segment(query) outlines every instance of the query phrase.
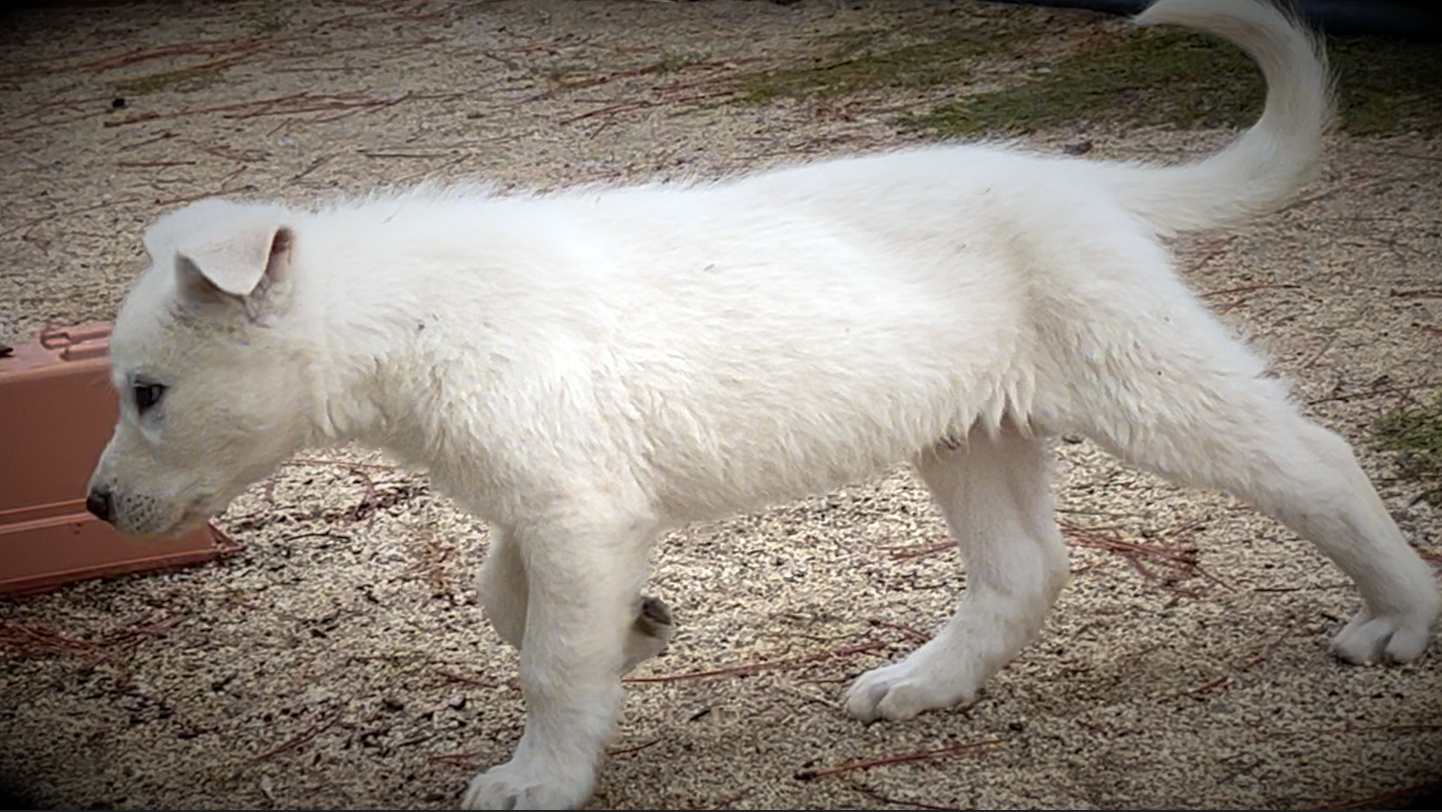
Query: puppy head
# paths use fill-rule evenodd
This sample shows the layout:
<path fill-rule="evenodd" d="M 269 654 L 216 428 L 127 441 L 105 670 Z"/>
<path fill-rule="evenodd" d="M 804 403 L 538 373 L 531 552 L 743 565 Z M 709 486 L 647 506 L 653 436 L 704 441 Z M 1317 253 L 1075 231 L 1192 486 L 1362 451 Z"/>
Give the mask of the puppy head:
<path fill-rule="evenodd" d="M 161 218 L 144 237 L 150 261 L 122 305 L 111 338 L 112 380 L 120 399 L 119 423 L 91 479 L 89 505 L 124 533 L 142 536 L 173 535 L 220 511 L 251 483 L 267 475 L 309 437 L 307 359 L 292 314 L 292 264 L 296 215 L 280 208 L 212 200 L 194 204 Z"/>

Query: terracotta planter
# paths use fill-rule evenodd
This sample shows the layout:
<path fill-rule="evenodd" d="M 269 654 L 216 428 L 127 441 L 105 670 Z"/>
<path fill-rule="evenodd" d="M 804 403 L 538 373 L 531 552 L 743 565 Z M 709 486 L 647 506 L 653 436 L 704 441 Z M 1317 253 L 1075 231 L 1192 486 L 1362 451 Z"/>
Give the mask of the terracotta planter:
<path fill-rule="evenodd" d="M 176 539 L 130 539 L 85 511 L 87 480 L 113 429 L 118 409 L 115 394 L 108 381 L 108 324 L 92 324 L 79 327 L 41 331 L 34 343 L 17 347 L 0 357 L 0 593 L 42 591 L 79 579 L 162 570 L 211 560 L 235 549 L 234 543 L 211 523 Z"/>

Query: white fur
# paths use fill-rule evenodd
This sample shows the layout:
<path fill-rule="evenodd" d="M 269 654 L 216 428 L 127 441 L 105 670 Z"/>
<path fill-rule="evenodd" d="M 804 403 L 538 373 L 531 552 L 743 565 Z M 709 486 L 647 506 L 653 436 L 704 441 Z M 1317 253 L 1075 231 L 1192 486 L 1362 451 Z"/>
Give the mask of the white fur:
<path fill-rule="evenodd" d="M 968 588 L 948 626 L 907 660 L 863 675 L 849 691 L 846 707 L 861 720 L 895 719 L 973 699 L 979 686 L 1033 638 L 1067 578 L 1066 555 L 1052 515 L 1042 436 L 1081 432 L 1137 466 L 1246 498 L 1314 543 L 1356 581 L 1366 606 L 1334 639 L 1347 661 L 1412 660 L 1423 651 L 1440 599 L 1429 569 L 1409 548 L 1342 439 L 1302 418 L 1258 357 L 1233 340 L 1179 280 L 1157 234 L 1226 224 L 1285 203 L 1314 169 L 1330 110 L 1327 72 L 1309 37 L 1271 6 L 1246 0 L 1162 0 L 1138 21 L 1181 24 L 1230 37 L 1259 61 L 1270 87 L 1263 119 L 1219 156 L 1180 168 L 1092 162 L 1003 147 L 946 145 L 785 168 L 721 182 L 499 197 L 477 188 L 420 188 L 310 210 L 212 200 L 164 216 L 145 237 L 153 262 L 122 307 L 112 342 L 115 383 L 126 394 L 139 380 L 169 387 L 144 416 L 130 400 L 91 484 L 110 496 L 116 526 L 132 534 L 167 534 L 218 509 L 304 444 L 357 439 L 428 467 L 438 485 L 495 528 L 480 586 L 487 614 L 502 638 L 518 646 L 529 721 L 513 760 L 476 777 L 464 799 L 469 808 L 555 808 L 583 802 L 621 706 L 621 673 L 660 645 L 636 641 L 634 627 L 649 547 L 662 530 L 824 490 L 912 460 L 937 499 L 968 561 Z"/>

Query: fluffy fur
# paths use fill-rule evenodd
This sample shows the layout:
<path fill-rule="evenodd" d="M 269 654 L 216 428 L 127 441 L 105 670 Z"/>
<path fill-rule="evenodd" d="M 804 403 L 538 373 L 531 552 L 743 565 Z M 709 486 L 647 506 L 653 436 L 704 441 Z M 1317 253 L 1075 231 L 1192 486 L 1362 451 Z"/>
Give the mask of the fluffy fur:
<path fill-rule="evenodd" d="M 950 623 L 906 660 L 864 674 L 847 692 L 846 708 L 860 720 L 898 719 L 973 699 L 979 687 L 1034 637 L 1068 576 L 1046 476 L 1046 435 L 1082 433 L 1134 465 L 1244 498 L 1315 544 L 1355 581 L 1365 606 L 1334 638 L 1336 653 L 1350 662 L 1413 660 L 1423 652 L 1440 600 L 1431 573 L 1403 538 L 1342 439 L 1301 417 L 1285 391 L 1180 282 L 1158 235 L 1230 224 L 1287 202 L 1314 169 L 1330 113 L 1328 74 L 1313 38 L 1276 6 L 1250 0 L 1161 0 L 1136 21 L 1182 25 L 1231 39 L 1255 58 L 1270 84 L 1263 118 L 1218 156 L 1177 167 L 1094 162 L 998 146 L 944 145 L 795 166 L 720 182 L 502 197 L 477 189 L 421 188 L 311 209 L 207 200 L 162 217 L 145 237 L 152 261 L 123 305 L 112 339 L 114 383 L 125 396 L 119 426 L 92 479 L 92 504 L 129 534 L 169 534 L 212 513 L 303 445 L 358 440 L 429 468 L 436 484 L 494 528 L 479 585 L 487 615 L 502 638 L 517 646 L 529 720 L 512 760 L 477 776 L 463 799 L 470 808 L 560 808 L 585 800 L 621 706 L 622 672 L 661 647 L 669 617 L 641 593 L 651 543 L 664 529 L 822 491 L 910 460 L 935 495 L 967 562 L 968 586 Z"/>

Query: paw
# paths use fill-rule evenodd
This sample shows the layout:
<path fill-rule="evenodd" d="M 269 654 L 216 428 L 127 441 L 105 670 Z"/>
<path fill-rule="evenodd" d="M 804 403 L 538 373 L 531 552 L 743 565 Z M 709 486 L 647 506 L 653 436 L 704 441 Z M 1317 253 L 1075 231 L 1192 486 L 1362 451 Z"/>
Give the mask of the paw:
<path fill-rule="evenodd" d="M 900 663 L 884 666 L 863 674 L 848 690 L 846 698 L 846 710 L 854 717 L 867 723 L 880 719 L 897 721 L 911 718 L 924 711 L 970 703 L 975 700 L 976 686 L 966 684 L 966 680 L 950 685 L 938 684 L 937 680 L 928 678 L 908 659 Z"/>
<path fill-rule="evenodd" d="M 669 608 L 659 599 L 647 596 L 643 596 L 638 616 L 633 627 L 635 631 L 645 636 L 661 640 L 663 645 L 670 637 L 674 629 L 674 622 Z"/>
<path fill-rule="evenodd" d="M 567 809 L 580 805 L 590 796 L 593 778 L 588 771 L 581 775 L 566 776 L 565 771 L 532 767 L 513 760 L 477 775 L 470 784 L 463 798 L 463 808 L 470 810 L 554 810 Z"/>
<path fill-rule="evenodd" d="M 1332 648 L 1335 654 L 1345 661 L 1356 664 L 1406 663 L 1418 658 L 1426 647 L 1429 635 L 1430 618 L 1425 614 L 1414 617 L 1393 615 L 1374 616 L 1366 610 L 1359 613 L 1332 638 Z"/>
<path fill-rule="evenodd" d="M 676 627 L 669 609 L 663 602 L 654 597 L 644 596 L 639 607 L 638 614 L 628 635 L 625 645 L 625 663 L 623 672 L 628 672 L 641 662 L 663 652 Z"/>

